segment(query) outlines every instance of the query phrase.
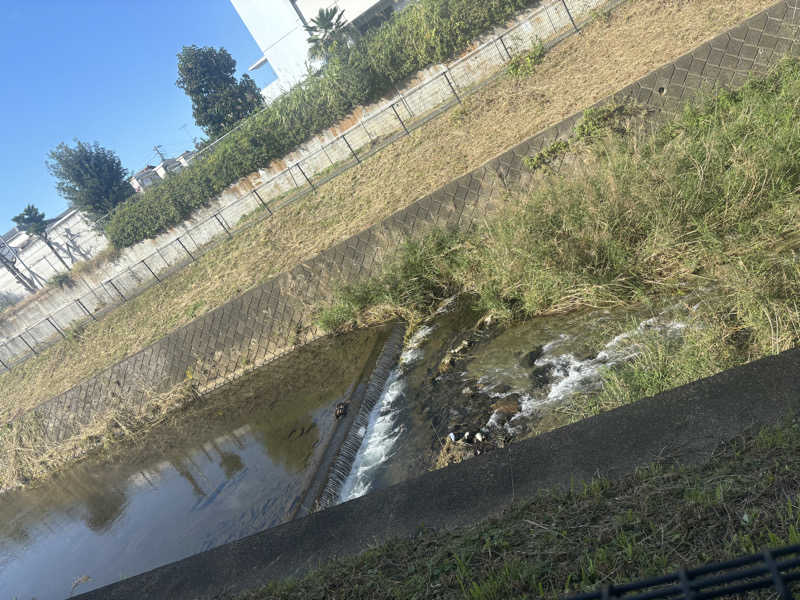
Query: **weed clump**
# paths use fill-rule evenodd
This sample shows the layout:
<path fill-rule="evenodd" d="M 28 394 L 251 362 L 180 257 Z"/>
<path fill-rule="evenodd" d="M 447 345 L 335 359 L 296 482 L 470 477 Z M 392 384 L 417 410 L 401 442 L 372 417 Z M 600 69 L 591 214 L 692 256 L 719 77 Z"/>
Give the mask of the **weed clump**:
<path fill-rule="evenodd" d="M 540 64 L 543 59 L 545 54 L 545 50 L 541 41 L 537 40 L 532 49 L 529 51 L 517 56 L 512 59 L 506 68 L 506 72 L 513 78 L 521 78 L 528 77 L 534 74 L 536 70 L 536 66 Z"/>

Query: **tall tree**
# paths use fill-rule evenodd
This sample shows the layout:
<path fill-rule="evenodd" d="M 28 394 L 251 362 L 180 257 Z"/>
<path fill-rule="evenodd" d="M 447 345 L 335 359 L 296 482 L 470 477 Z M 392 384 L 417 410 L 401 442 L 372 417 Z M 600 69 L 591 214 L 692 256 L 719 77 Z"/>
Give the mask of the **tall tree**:
<path fill-rule="evenodd" d="M 133 194 L 134 190 L 128 181 L 128 172 L 124 169 L 118 156 L 112 151 L 101 146 L 96 142 L 90 145 L 75 139 L 75 146 L 71 147 L 62 143 L 49 153 L 47 164 L 49 171 L 58 181 L 56 187 L 61 196 L 67 200 L 70 206 L 99 219 Z"/>
<path fill-rule="evenodd" d="M 235 77 L 236 62 L 224 48 L 201 47 L 193 45 L 184 47 L 177 56 L 179 77 L 175 84 L 186 93 L 192 101 L 193 113 L 196 124 L 212 138 L 219 137 L 243 118 L 263 106 L 263 99 L 254 81 L 245 73 L 238 82 Z"/>
<path fill-rule="evenodd" d="M 43 241 L 50 249 L 68 271 L 70 267 L 57 251 L 49 235 L 44 213 L 40 211 L 33 205 L 29 204 L 22 213 L 12 218 L 19 228 L 30 235 L 37 237 Z"/>
<path fill-rule="evenodd" d="M 311 18 L 311 25 L 306 25 L 305 29 L 309 36 L 307 40 L 310 46 L 309 51 L 310 58 L 327 60 L 332 52 L 340 45 L 346 44 L 348 23 L 344 18 L 344 10 L 336 7 L 325 9 L 320 9 L 316 17 Z"/>

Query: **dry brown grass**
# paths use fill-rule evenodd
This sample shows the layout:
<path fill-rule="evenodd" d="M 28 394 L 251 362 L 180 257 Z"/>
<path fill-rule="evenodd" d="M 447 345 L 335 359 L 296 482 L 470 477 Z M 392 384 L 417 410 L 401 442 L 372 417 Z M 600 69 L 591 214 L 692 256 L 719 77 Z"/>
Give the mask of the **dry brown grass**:
<path fill-rule="evenodd" d="M 0 430 L 0 493 L 44 479 L 67 466 L 73 464 L 89 454 L 123 440 L 129 440 L 143 435 L 163 422 L 179 408 L 195 398 L 186 384 L 179 384 L 167 392 L 147 394 L 147 400 L 139 407 L 125 406 L 96 417 L 89 425 L 82 427 L 67 439 L 57 443 L 49 442 L 45 424 L 33 412 Z"/>
<path fill-rule="evenodd" d="M 616 11 L 608 22 L 598 22 L 552 50 L 530 79 L 502 78 L 466 100 L 464 108 L 433 121 L 322 187 L 318 193 L 279 211 L 276 215 L 213 249 L 189 267 L 67 339 L 0 377 L 0 421 L 5 421 L 151 343 L 186 322 L 242 293 L 247 289 L 375 223 L 544 128 L 609 95 L 755 13 L 773 4 L 774 0 L 633 0 Z"/>

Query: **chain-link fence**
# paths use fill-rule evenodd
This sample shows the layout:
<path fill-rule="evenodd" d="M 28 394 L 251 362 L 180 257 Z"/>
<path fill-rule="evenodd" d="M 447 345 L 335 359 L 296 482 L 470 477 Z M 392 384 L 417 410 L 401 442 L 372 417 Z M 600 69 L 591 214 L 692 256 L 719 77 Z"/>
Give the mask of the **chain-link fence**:
<path fill-rule="evenodd" d="M 466 96 L 489 82 L 513 59 L 540 44 L 548 48 L 578 31 L 580 26 L 592 17 L 591 11 L 601 6 L 607 9 L 619 4 L 619 0 L 554 0 L 542 6 L 521 22 L 490 39 L 424 82 L 402 93 L 334 139 L 322 145 L 234 202 L 218 210 L 145 258 L 44 317 L 32 325 L 10 335 L 0 344 L 0 372 L 10 369 L 68 334 L 70 328 L 92 319 L 99 319 L 106 312 L 157 284 L 170 273 L 195 260 L 219 241 L 272 215 L 273 211 L 312 192 L 318 187 L 459 103 Z M 241 218 L 259 209 L 264 213 L 244 224 L 240 224 Z"/>

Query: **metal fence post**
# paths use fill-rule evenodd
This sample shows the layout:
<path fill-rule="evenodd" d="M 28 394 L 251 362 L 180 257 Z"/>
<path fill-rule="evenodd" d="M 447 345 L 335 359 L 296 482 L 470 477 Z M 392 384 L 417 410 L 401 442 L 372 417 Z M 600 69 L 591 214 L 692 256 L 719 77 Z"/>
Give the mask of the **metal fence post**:
<path fill-rule="evenodd" d="M 184 250 L 190 258 L 191 260 L 195 260 L 194 256 L 192 254 L 186 247 L 183 243 L 179 236 L 175 239 Z"/>
<path fill-rule="evenodd" d="M 396 108 L 396 104 L 392 104 L 391 108 L 406 134 L 406 135 L 410 135 L 408 129 L 403 121 L 400 116 Z"/>
<path fill-rule="evenodd" d="M 231 233 L 227 227 L 225 225 L 220 218 L 219 213 L 214 213 L 214 217 L 219 224 L 229 237 L 232 237 Z"/>
<path fill-rule="evenodd" d="M 397 92 L 406 109 L 413 118 L 414 113 L 411 109 L 403 93 L 399 89 L 396 84 L 393 84 L 396 92 Z"/>
<path fill-rule="evenodd" d="M 0 360 L 0 365 L 6 369 L 8 371 L 10 371 L 10 369 L 8 365 L 1 359 Z"/>
<path fill-rule="evenodd" d="M 559 33 L 550 15 L 548 10 L 549 6 L 545 6 L 543 10 L 547 16 L 548 20 L 550 23 L 554 31 L 554 35 L 555 34 Z"/>
<path fill-rule="evenodd" d="M 96 321 L 96 318 L 93 313 L 90 312 L 79 298 L 75 298 L 75 302 L 91 319 Z"/>
<path fill-rule="evenodd" d="M 31 345 L 23 336 L 21 333 L 18 337 L 19 337 L 34 355 L 38 354 L 37 353 L 36 351 Z"/>
<path fill-rule="evenodd" d="M 291 168 L 290 166 L 287 170 L 295 186 L 295 188 L 299 188 L 300 187 L 298 183 L 291 170 Z"/>
<path fill-rule="evenodd" d="M 561 2 L 576 32 L 576 33 L 580 33 L 580 31 L 576 24 L 570 11 L 566 3 L 566 0 L 561 0 Z"/>
<path fill-rule="evenodd" d="M 342 134 L 341 138 L 345 143 L 353 156 L 355 158 L 356 162 L 360 164 L 361 161 L 350 144 L 346 137 L 346 135 Z"/>
<path fill-rule="evenodd" d="M 272 211 L 259 194 L 257 189 L 254 189 L 253 192 L 256 197 L 260 203 L 268 212 L 271 216 L 273 214 Z"/>
<path fill-rule="evenodd" d="M 108 282 L 111 287 L 115 290 L 118 295 L 122 298 L 123 302 L 127 300 L 125 297 L 120 291 L 114 283 L 113 280 L 109 279 Z"/>
<path fill-rule="evenodd" d="M 503 35 L 501 35 L 496 39 L 499 41 L 507 55 L 509 60 L 512 60 L 512 56 L 505 42 Z"/>
<path fill-rule="evenodd" d="M 144 259 L 141 262 L 148 270 L 157 282 L 161 281 L 152 268 L 148 265 Z"/>
<path fill-rule="evenodd" d="M 60 334 L 62 338 L 66 339 L 66 337 L 64 333 L 57 325 L 54 321 L 54 319 L 50 316 L 48 316 L 46 320 L 47 320 L 50 325 Z"/>
<path fill-rule="evenodd" d="M 315 191 L 316 189 L 314 185 L 300 165 L 299 161 L 295 165 L 301 173 L 305 179 L 312 189 L 313 190 Z"/>
<path fill-rule="evenodd" d="M 458 94 L 455 88 L 453 83 L 448 76 L 448 72 L 446 69 L 444 72 L 443 70 L 443 75 L 451 90 L 451 91 L 456 98 L 459 103 L 461 103 L 461 99 Z"/>
<path fill-rule="evenodd" d="M 498 52 L 500 56 L 501 61 L 505 63 L 507 59 L 506 58 L 500 48 L 501 48 L 498 44 L 498 43 L 501 39 L 502 38 L 497 38 L 494 45 Z M 510 61 L 510 57 L 511 58 L 507 48 L 505 48 L 505 53 Z"/>

